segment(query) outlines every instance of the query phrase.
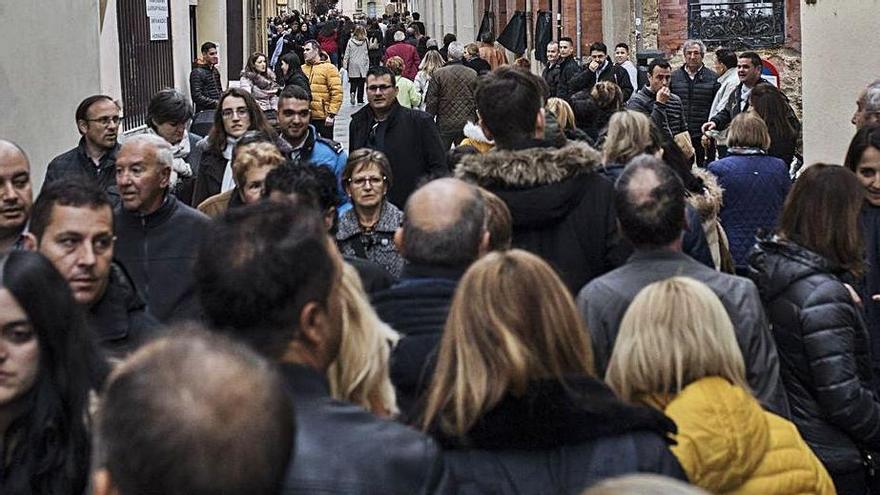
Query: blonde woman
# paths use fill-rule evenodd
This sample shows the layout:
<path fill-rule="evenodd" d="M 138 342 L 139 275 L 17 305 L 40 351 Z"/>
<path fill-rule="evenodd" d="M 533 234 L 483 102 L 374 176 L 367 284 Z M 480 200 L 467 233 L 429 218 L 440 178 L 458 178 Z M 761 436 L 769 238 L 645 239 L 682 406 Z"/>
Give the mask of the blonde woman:
<path fill-rule="evenodd" d="M 553 114 L 558 125 L 559 131 L 569 140 L 573 140 L 584 141 L 592 144 L 592 140 L 582 131 L 576 127 L 576 122 L 574 113 L 569 103 L 560 98 L 553 97 L 548 99 L 546 104 L 545 109 Z"/>
<path fill-rule="evenodd" d="M 602 150 L 604 166 L 602 173 L 614 182 L 620 175 L 627 164 L 631 159 L 645 152 L 654 146 L 651 130 L 652 125 L 649 117 L 643 113 L 633 110 L 623 110 L 613 114 L 609 120 L 607 133 Z"/>
<path fill-rule="evenodd" d="M 619 397 L 628 402 L 646 404 L 665 412 L 678 425 L 677 442 L 672 448 L 691 482 L 712 493 L 771 494 L 809 493 L 814 494 L 834 494 L 835 490 L 827 471 L 801 437 L 794 424 L 763 409 L 752 395 L 746 382 L 744 362 L 728 314 L 717 296 L 705 285 L 691 278 L 675 277 L 649 285 L 636 296 L 624 316 L 605 379 Z"/>
<path fill-rule="evenodd" d="M 425 110 L 426 103 L 425 98 L 427 94 L 429 84 L 434 71 L 444 65 L 444 61 L 442 55 L 437 51 L 432 50 L 426 53 L 420 64 L 418 72 L 414 80 L 414 84 L 422 99 L 418 109 Z"/>
<path fill-rule="evenodd" d="M 331 365 L 327 373 L 333 398 L 345 400 L 361 406 L 379 417 L 394 417 L 398 412 L 395 393 L 389 377 L 389 362 L 391 347 L 397 343 L 399 335 L 379 319 L 368 300 L 357 272 L 351 265 L 345 263 L 342 282 L 342 311 L 343 323 L 342 340 L 338 357 Z"/>
<path fill-rule="evenodd" d="M 519 249 L 493 253 L 475 262 L 463 277 L 455 293 L 439 349 L 435 373 L 428 394 L 421 426 L 444 446 L 447 466 L 462 493 L 547 493 L 576 494 L 601 478 L 638 471 L 655 472 L 686 479 L 664 440 L 674 427 L 664 415 L 648 408 L 623 404 L 594 375 L 590 339 L 567 288 L 545 260 Z"/>

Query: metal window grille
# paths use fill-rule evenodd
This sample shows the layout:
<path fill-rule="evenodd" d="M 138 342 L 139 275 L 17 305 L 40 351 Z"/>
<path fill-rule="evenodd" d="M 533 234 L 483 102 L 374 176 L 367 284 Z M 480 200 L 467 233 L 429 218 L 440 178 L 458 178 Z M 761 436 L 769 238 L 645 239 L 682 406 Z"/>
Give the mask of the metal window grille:
<path fill-rule="evenodd" d="M 785 13 L 784 0 L 758 1 L 724 0 L 688 0 L 688 29 L 690 38 L 703 40 L 710 47 L 724 46 L 734 49 L 749 49 L 782 46 L 785 40 Z"/>
<path fill-rule="evenodd" d="M 150 28 L 144 0 L 118 0 L 117 5 L 120 54 L 120 70 L 124 116 L 122 120 L 122 130 L 130 130 L 145 125 L 148 105 L 152 95 L 162 89 L 174 86 L 171 21 L 169 16 L 168 23 L 169 40 L 150 41 Z"/>

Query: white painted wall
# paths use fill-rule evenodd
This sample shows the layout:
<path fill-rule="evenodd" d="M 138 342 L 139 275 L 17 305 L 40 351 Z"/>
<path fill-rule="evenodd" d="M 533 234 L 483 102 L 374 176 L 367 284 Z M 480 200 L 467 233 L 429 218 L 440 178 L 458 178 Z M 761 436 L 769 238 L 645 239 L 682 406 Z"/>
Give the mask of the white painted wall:
<path fill-rule="evenodd" d="M 51 7 L 43 2 L 2 0 L 0 4 L 0 86 L 0 107 L 5 111 L 0 120 L 0 137 L 17 142 L 29 154 L 34 185 L 39 189 L 43 181 L 47 164 L 53 157 L 75 146 L 79 138 L 74 119 L 75 108 L 84 97 L 101 92 L 100 60 L 99 0 L 52 0 Z M 42 76 L 33 77 L 35 67 Z"/>
<path fill-rule="evenodd" d="M 101 93 L 110 96 L 121 104 L 122 100 L 122 89 L 120 65 L 120 55 L 118 29 L 118 16 L 116 0 L 108 0 L 106 6 L 103 22 L 100 32 Z"/>
<path fill-rule="evenodd" d="M 218 66 L 223 82 L 223 88 L 229 87 L 226 81 L 227 70 L 226 65 L 227 56 L 226 13 L 226 0 L 199 0 L 197 7 L 197 22 L 198 46 L 207 41 L 212 41 L 218 44 L 220 58 L 220 62 Z"/>
<path fill-rule="evenodd" d="M 190 96 L 188 80 L 192 66 L 189 13 L 190 0 L 170 0 L 169 6 L 171 14 L 172 49 L 174 65 L 174 86 L 188 97 Z"/>
<path fill-rule="evenodd" d="M 801 10 L 804 152 L 805 163 L 810 164 L 817 162 L 842 163 L 849 143 L 855 131 L 850 122 L 858 93 L 866 84 L 880 77 L 880 53 L 869 40 L 875 40 L 877 31 L 876 13 L 880 10 L 880 0 L 818 0 L 813 6 L 802 2 Z"/>

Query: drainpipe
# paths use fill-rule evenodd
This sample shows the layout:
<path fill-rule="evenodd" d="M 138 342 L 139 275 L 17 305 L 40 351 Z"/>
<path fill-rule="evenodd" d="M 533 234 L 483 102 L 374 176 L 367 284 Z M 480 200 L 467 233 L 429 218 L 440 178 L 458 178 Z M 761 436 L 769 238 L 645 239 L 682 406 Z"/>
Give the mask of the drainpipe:
<path fill-rule="evenodd" d="M 580 64 L 582 54 L 582 23 L 581 4 L 581 0 L 576 0 L 576 28 L 577 50 L 577 59 Z"/>

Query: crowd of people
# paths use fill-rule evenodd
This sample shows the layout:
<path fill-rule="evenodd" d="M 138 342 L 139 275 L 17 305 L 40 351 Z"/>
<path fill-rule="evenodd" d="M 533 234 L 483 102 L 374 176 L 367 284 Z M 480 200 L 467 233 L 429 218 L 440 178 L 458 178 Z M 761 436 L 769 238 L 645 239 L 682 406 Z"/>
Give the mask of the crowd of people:
<path fill-rule="evenodd" d="M 293 16 L 271 21 L 269 53 L 251 55 L 237 87 L 222 88 L 215 43 L 205 42 L 190 78 L 191 99 L 172 87 L 150 97 L 146 131 L 122 138 L 119 104 L 106 94 L 84 98 L 74 113 L 80 143 L 52 160 L 36 199 L 27 150 L 0 138 L 0 492 L 14 494 L 272 494 L 287 493 L 848 494 L 878 493 L 880 437 L 880 80 L 857 95 L 853 138 L 841 164 L 798 165 L 800 124 L 784 93 L 761 78 L 758 54 L 717 48 L 715 71 L 702 64 L 707 48 L 697 39 L 682 44 L 683 67 L 657 57 L 642 69 L 628 60 L 629 47 L 593 43 L 584 66 L 574 59 L 572 39 L 553 41 L 541 77 L 507 58 L 490 35 L 468 46 L 447 34 L 438 48 L 416 14 L 358 22 Z M 348 151 L 328 137 L 343 101 L 338 64 L 349 74 L 352 106 L 367 100 L 352 116 Z"/>

